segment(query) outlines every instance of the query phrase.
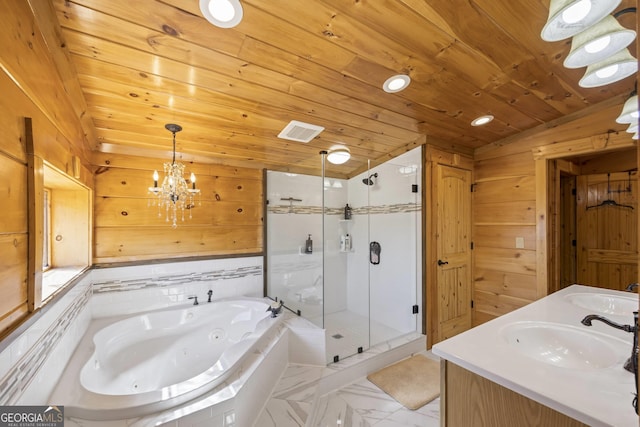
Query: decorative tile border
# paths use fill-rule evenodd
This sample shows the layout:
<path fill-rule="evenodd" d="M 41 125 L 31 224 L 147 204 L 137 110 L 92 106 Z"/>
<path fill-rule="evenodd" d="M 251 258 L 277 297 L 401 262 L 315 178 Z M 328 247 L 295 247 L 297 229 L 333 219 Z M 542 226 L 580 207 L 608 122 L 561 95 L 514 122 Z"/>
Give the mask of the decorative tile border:
<path fill-rule="evenodd" d="M 421 204 L 409 203 L 399 204 L 356 207 L 352 208 L 352 215 L 379 214 L 387 214 L 400 213 L 421 212 Z M 278 205 L 268 207 L 267 212 L 273 214 L 296 214 L 300 215 L 323 214 L 323 209 L 319 206 L 298 206 Z M 324 211 L 326 215 L 344 215 L 344 208 L 337 208 L 327 207 Z"/>
<path fill-rule="evenodd" d="M 198 282 L 207 282 L 234 279 L 255 276 L 263 276 L 262 265 L 254 265 L 236 268 L 197 273 L 167 275 L 156 277 L 139 279 L 106 281 L 85 285 L 81 291 L 58 317 L 54 319 L 39 339 L 6 374 L 0 381 L 0 405 L 8 405 L 15 404 L 35 377 L 42 374 L 40 370 L 66 333 L 80 315 L 89 302 L 93 293 L 102 294 L 110 292 L 119 292 L 160 287 L 176 286 Z"/>
<path fill-rule="evenodd" d="M 256 265 L 254 266 L 239 267 L 238 269 L 218 270 L 207 272 L 171 275 L 149 278 L 142 278 L 126 280 L 116 280 L 92 283 L 94 293 L 98 294 L 110 292 L 119 292 L 189 284 L 196 282 L 207 282 L 234 279 L 262 275 L 262 266 Z"/>
<path fill-rule="evenodd" d="M 58 318 L 54 320 L 41 337 L 7 373 L 0 383 L 0 405 L 9 405 L 14 404 L 34 378 L 38 375 L 40 369 L 57 345 L 88 303 L 92 293 L 91 286 L 86 286 L 84 290 L 74 299 Z"/>

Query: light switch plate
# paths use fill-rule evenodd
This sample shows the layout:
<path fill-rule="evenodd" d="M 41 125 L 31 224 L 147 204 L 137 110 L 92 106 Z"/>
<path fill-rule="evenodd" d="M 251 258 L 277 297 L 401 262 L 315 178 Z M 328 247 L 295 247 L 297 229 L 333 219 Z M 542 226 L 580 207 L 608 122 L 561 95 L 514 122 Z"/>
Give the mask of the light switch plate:
<path fill-rule="evenodd" d="M 515 240 L 515 247 L 518 249 L 523 249 L 524 247 L 524 237 L 516 237 Z"/>

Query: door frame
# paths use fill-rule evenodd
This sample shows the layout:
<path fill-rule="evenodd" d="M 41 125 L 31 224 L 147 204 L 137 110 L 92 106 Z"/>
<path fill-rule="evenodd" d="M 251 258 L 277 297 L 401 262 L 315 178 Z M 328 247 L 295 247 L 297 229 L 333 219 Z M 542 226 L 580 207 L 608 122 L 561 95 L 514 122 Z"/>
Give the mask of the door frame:
<path fill-rule="evenodd" d="M 424 323 L 423 328 L 426 332 L 427 350 L 440 340 L 438 336 L 438 322 L 439 316 L 437 290 L 437 241 L 435 232 L 437 225 L 437 198 L 432 183 L 435 166 L 439 164 L 471 171 L 471 182 L 473 182 L 473 158 L 462 154 L 446 152 L 436 147 L 426 144 L 423 150 L 423 177 L 425 181 L 424 202 L 425 223 L 423 229 L 423 236 L 424 246 L 423 257 L 425 282 L 425 291 L 423 295 L 423 304 L 425 314 L 423 318 Z M 470 272 L 473 273 L 473 258 L 472 256 Z M 473 285 L 470 292 L 473 298 Z"/>
<path fill-rule="evenodd" d="M 540 299 L 550 293 L 553 280 L 557 268 L 554 263 L 558 256 L 554 242 L 552 216 L 557 214 L 555 199 L 555 178 L 551 176 L 555 168 L 551 165 L 552 161 L 564 158 L 630 148 L 637 148 L 637 144 L 627 133 L 619 132 L 611 132 L 583 138 L 533 148 L 532 152 L 535 163 L 536 213 L 536 299 Z"/>

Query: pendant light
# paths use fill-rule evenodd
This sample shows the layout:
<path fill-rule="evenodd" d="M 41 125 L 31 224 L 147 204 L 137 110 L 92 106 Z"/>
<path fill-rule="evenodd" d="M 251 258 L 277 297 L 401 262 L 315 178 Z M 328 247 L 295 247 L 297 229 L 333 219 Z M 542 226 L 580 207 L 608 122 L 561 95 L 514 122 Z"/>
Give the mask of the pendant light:
<path fill-rule="evenodd" d="M 541 33 L 541 38 L 546 41 L 559 41 L 573 36 L 583 31 L 599 21 L 614 10 L 621 2 L 621 0 L 551 0 L 549 8 L 549 17 Z"/>
<path fill-rule="evenodd" d="M 638 121 L 640 116 L 638 103 L 639 101 L 637 91 L 634 91 L 624 104 L 621 114 L 616 118 L 616 122 L 622 124 L 630 124 Z"/>
<path fill-rule="evenodd" d="M 631 44 L 636 37 L 636 32 L 632 30 L 622 27 L 619 23 L 613 16 L 609 15 L 591 27 L 573 37 L 570 53 L 564 61 L 564 66 L 568 68 L 577 68 L 587 66 L 603 60 Z"/>
<path fill-rule="evenodd" d="M 618 52 L 603 60 L 588 66 L 584 76 L 579 82 L 580 86 L 586 88 L 596 87 L 610 84 L 623 79 L 637 72 L 638 68 L 638 62 L 630 53 L 626 48 Z"/>

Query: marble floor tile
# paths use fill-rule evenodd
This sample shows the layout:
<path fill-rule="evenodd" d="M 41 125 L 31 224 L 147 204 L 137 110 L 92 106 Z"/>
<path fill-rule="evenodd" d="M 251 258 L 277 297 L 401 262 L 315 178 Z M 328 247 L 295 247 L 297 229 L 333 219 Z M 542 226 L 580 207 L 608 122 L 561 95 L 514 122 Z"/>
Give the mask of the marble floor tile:
<path fill-rule="evenodd" d="M 272 393 L 272 397 L 287 400 L 311 402 L 315 395 L 316 391 L 316 386 L 318 382 L 322 377 L 325 367 L 304 365 L 290 364 L 285 371 Z"/>
<path fill-rule="evenodd" d="M 315 422 L 312 423 L 310 427 L 371 427 L 371 425 L 346 402 L 335 393 L 330 393 L 319 400 L 315 418 Z"/>
<path fill-rule="evenodd" d="M 399 403 L 368 380 L 364 379 L 356 383 L 346 386 L 335 392 L 336 395 L 341 398 L 359 414 L 371 424 L 388 417 L 403 407 Z"/>
<path fill-rule="evenodd" d="M 395 412 L 388 417 L 372 425 L 375 427 L 439 427 L 440 423 L 439 412 L 439 398 L 414 411 L 404 408 L 404 407 Z"/>
<path fill-rule="evenodd" d="M 324 367 L 291 364 L 287 367 L 266 406 L 254 427 L 414 427 L 439 427 L 439 397 L 416 411 L 407 409 L 365 378 L 343 386 L 322 396 L 318 396 L 318 386 L 328 373 L 337 374 L 341 368 L 348 369 L 352 364 L 342 362 Z M 437 359 L 431 352 L 422 351 L 425 356 Z M 361 354 L 345 360 L 351 359 L 354 364 Z"/>
<path fill-rule="evenodd" d="M 304 427 L 311 409 L 311 403 L 281 400 L 272 398 L 268 402 L 255 424 L 256 427 Z"/>

